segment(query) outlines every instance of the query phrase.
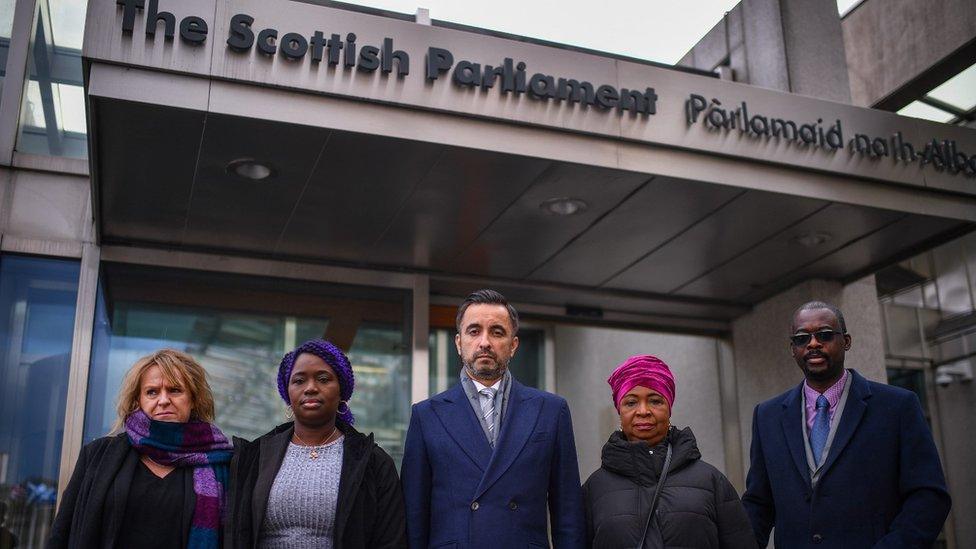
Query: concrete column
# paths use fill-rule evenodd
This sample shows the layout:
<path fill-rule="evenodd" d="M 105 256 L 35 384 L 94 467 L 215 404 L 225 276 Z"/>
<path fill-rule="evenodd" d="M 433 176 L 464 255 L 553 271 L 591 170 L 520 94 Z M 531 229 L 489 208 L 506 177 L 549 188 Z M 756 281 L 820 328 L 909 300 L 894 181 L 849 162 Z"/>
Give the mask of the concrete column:
<path fill-rule="evenodd" d="M 715 70 L 717 66 L 724 64 L 732 67 L 735 81 L 839 102 L 850 103 L 851 98 L 842 27 L 835 3 L 821 0 L 743 0 L 734 8 L 677 63 L 705 70 Z"/>
<path fill-rule="evenodd" d="M 756 404 L 779 394 L 798 384 L 802 379 L 802 374 L 791 356 L 788 339 L 792 314 L 796 307 L 808 301 L 819 300 L 834 304 L 844 313 L 847 328 L 852 337 L 852 346 L 846 357 L 845 365 L 871 380 L 887 382 L 886 376 L 881 313 L 877 299 L 875 282 L 873 275 L 847 285 L 823 280 L 807 281 L 766 300 L 755 306 L 752 311 L 733 322 L 733 341 L 739 415 L 741 424 L 743 463 L 744 471 L 748 470 L 753 410 Z"/>
<path fill-rule="evenodd" d="M 669 364 L 676 378 L 676 396 L 671 423 L 679 428 L 692 427 L 704 460 L 722 471 L 726 470 L 725 442 L 724 437 L 718 341 L 711 337 L 659 333 L 620 329 L 569 325 L 556 325 L 554 335 L 556 392 L 566 398 L 571 410 L 582 481 L 600 466 L 602 447 L 611 433 L 619 427 L 619 417 L 614 409 L 607 377 L 617 365 L 633 355 L 654 354 Z"/>

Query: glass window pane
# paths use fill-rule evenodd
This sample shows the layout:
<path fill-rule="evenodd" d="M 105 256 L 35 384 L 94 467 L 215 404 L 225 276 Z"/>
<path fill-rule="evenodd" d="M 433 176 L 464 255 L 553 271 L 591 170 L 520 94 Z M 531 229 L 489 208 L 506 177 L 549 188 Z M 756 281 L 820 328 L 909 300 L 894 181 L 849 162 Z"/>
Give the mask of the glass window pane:
<path fill-rule="evenodd" d="M 6 66 L 7 62 L 12 28 L 13 24 L 14 10 L 16 0 L 0 0 L 0 96 L 2 93 L 6 72 Z"/>
<path fill-rule="evenodd" d="M 974 310 L 964 259 L 962 241 L 956 240 L 932 250 L 935 268 L 938 274 L 936 281 L 941 309 L 945 317 L 953 316 Z"/>
<path fill-rule="evenodd" d="M 52 521 L 57 492 L 61 449 L 79 272 L 79 263 L 75 261 L 0 255 L 0 501 L 6 508 L 4 527 L 16 537 L 19 547 L 43 547 Z"/>
<path fill-rule="evenodd" d="M 16 149 L 25 153 L 82 158 L 87 157 L 86 119 L 81 64 L 81 48 L 87 2 L 83 0 L 45 0 L 37 4 L 28 60 L 29 79 L 26 83 Z"/>
<path fill-rule="evenodd" d="M 900 292 L 894 295 L 892 300 L 895 304 L 904 306 L 921 308 L 923 305 L 923 298 L 921 286 L 916 286 Z"/>
<path fill-rule="evenodd" d="M 914 101 L 908 105 L 896 112 L 901 115 L 944 123 L 951 121 L 954 117 L 954 115 L 918 101 Z"/>
<path fill-rule="evenodd" d="M 545 358 L 544 353 L 545 331 L 539 329 L 519 328 L 519 347 L 508 367 L 520 384 L 545 390 Z M 434 395 L 448 389 L 456 383 L 459 378 L 461 365 L 454 341 L 454 330 L 436 329 L 431 331 L 430 342 L 429 394 Z"/>
<path fill-rule="evenodd" d="M 962 110 L 969 110 L 976 106 L 976 64 L 974 64 L 931 91 L 927 95 L 960 108 Z"/>
<path fill-rule="evenodd" d="M 884 305 L 885 312 L 887 341 L 889 348 L 889 355 L 900 357 L 924 358 L 923 349 L 915 308 L 905 307 L 892 304 Z"/>
<path fill-rule="evenodd" d="M 285 421 L 285 407 L 276 390 L 277 366 L 283 354 L 307 339 L 324 336 L 346 350 L 356 375 L 356 386 L 350 405 L 356 417 L 356 429 L 374 433 L 377 442 L 399 461 L 410 409 L 409 293 L 403 291 L 307 283 L 293 281 L 105 264 L 100 282 L 96 312 L 84 437 L 87 442 L 109 433 L 116 419 L 116 397 L 123 375 L 137 359 L 161 348 L 174 348 L 191 354 L 206 368 L 214 392 L 217 424 L 228 435 L 254 439 Z"/>
<path fill-rule="evenodd" d="M 906 389 L 915 393 L 919 399 L 922 408 L 926 417 L 929 416 L 925 386 L 924 370 L 905 368 L 897 368 L 887 367 L 888 384 L 896 387 L 900 387 Z"/>

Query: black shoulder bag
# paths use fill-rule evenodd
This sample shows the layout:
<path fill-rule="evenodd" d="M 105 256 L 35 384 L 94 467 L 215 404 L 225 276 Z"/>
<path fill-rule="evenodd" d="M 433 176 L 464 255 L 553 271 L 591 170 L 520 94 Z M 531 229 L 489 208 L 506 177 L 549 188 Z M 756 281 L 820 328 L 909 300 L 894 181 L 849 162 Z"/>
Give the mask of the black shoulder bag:
<path fill-rule="evenodd" d="M 672 449 L 671 444 L 668 444 L 664 465 L 652 498 L 650 506 L 650 510 L 644 527 L 642 535 L 636 549 L 643 549 L 649 528 L 652 520 L 655 514 L 657 504 L 661 490 L 667 477 L 672 455 Z"/>

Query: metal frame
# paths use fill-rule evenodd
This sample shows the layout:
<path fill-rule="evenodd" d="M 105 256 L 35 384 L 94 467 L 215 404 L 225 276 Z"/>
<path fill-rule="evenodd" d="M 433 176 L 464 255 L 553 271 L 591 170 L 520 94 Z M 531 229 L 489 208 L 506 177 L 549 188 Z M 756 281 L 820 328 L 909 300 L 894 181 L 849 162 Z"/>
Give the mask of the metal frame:
<path fill-rule="evenodd" d="M 745 458 L 743 454 L 743 450 L 738 391 L 737 372 L 734 361 L 734 350 L 731 341 L 715 338 L 716 349 L 717 377 L 719 384 L 720 408 L 725 459 L 725 475 L 741 494 L 745 487 Z"/>
<path fill-rule="evenodd" d="M 411 328 L 412 338 L 411 398 L 412 403 L 416 403 L 427 398 L 429 391 L 429 355 L 429 277 L 425 275 L 414 275 L 412 290 L 412 324 Z"/>
<path fill-rule="evenodd" d="M 27 61 L 30 45 L 30 38 L 36 6 L 36 0 L 16 0 L 15 9 L 7 60 L 7 64 L 2 93 L 0 97 L 0 165 L 10 165 L 18 131 L 19 117 L 27 72 Z"/>
<path fill-rule="evenodd" d="M 95 244 L 85 243 L 82 249 L 70 363 L 60 461 L 58 489 L 58 506 L 69 481 L 82 446 L 83 438 L 84 419 L 87 401 L 87 389 L 98 282 L 99 250 Z"/>

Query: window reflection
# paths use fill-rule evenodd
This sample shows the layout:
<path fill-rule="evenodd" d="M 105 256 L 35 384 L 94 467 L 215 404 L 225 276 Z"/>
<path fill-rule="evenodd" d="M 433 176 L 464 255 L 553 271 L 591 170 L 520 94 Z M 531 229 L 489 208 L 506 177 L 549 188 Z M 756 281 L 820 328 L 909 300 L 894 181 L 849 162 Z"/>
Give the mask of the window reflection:
<path fill-rule="evenodd" d="M 81 61 L 82 38 L 87 4 L 84 0 L 37 0 L 28 63 L 29 77 L 26 84 L 21 113 L 20 129 L 16 147 L 18 151 L 35 154 L 83 158 L 87 157 L 86 121 Z"/>
<path fill-rule="evenodd" d="M 0 96 L 2 93 L 6 72 L 6 66 L 8 57 L 11 34 L 13 23 L 14 11 L 16 0 L 0 0 Z"/>
<path fill-rule="evenodd" d="M 79 262 L 73 261 L 0 255 L 0 512 L 0 539 L 5 536 L 16 539 L 16 547 L 43 547 L 52 521 L 58 486 L 58 479 L 79 271 Z"/>
<path fill-rule="evenodd" d="M 356 375 L 356 388 L 350 404 L 356 416 L 356 429 L 374 433 L 377 442 L 399 461 L 410 408 L 410 348 L 406 313 L 409 309 L 407 292 L 171 270 L 151 270 L 107 263 L 99 286 L 84 435 L 85 443 L 108 433 L 115 418 L 115 400 L 122 376 L 138 358 L 160 348 L 174 348 L 191 354 L 206 368 L 214 392 L 217 424 L 228 435 L 254 439 L 285 420 L 285 407 L 276 389 L 277 366 L 283 354 L 307 339 L 324 336 L 346 350 Z"/>
<path fill-rule="evenodd" d="M 431 331 L 429 342 L 429 394 L 433 395 L 445 391 L 458 381 L 461 367 L 460 359 L 456 350 L 454 336 L 456 331 L 452 329 L 439 328 Z M 545 330 L 520 327 L 518 335 L 519 339 L 519 347 L 508 368 L 517 380 L 524 385 L 545 390 L 545 357 L 544 353 Z"/>

